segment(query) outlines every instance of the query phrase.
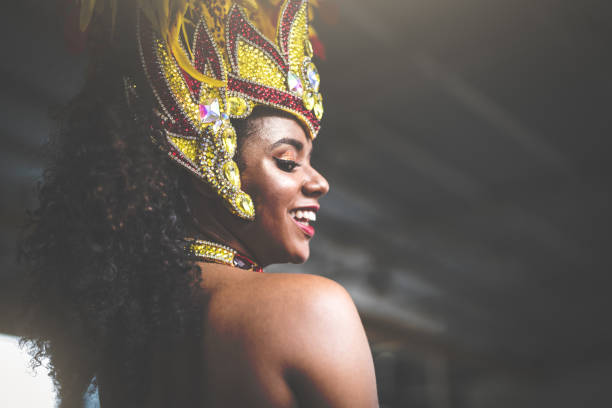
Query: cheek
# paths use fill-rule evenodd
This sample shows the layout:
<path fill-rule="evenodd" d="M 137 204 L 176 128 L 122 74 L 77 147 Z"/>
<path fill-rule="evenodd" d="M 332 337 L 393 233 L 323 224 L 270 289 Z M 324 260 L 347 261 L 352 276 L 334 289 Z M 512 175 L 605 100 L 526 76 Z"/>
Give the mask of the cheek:
<path fill-rule="evenodd" d="M 249 192 L 254 202 L 256 212 L 253 233 L 257 235 L 260 240 L 262 236 L 267 236 L 275 241 L 284 241 L 290 232 L 292 227 L 292 222 L 288 212 L 291 208 L 295 207 L 296 191 L 296 184 L 291 178 L 284 174 L 280 174 L 268 173 L 268 177 L 260 178 L 261 183 L 252 184 L 244 188 L 250 188 Z"/>
<path fill-rule="evenodd" d="M 289 212 L 294 194 L 289 183 L 280 184 L 278 180 L 275 180 L 275 184 L 269 183 L 263 186 L 253 198 L 255 202 L 256 210 L 256 217 L 260 217 L 261 221 L 267 225 L 277 227 L 273 224 L 280 220 L 284 220 L 284 216 Z"/>
<path fill-rule="evenodd" d="M 289 210 L 294 202 L 298 191 L 297 183 L 289 174 L 281 173 L 275 168 L 271 166 L 262 166 L 261 171 L 257 172 L 258 177 L 248 179 L 243 187 L 247 193 L 251 195 L 256 208 L 256 218 L 258 217 L 257 213 L 262 216 L 283 213 Z"/>

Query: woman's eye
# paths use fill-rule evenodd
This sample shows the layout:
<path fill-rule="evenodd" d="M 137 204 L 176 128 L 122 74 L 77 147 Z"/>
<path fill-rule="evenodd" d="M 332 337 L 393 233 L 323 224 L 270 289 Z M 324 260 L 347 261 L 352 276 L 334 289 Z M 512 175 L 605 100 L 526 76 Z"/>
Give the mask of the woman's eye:
<path fill-rule="evenodd" d="M 292 160 L 287 160 L 274 157 L 277 163 L 277 166 L 282 170 L 286 172 L 290 172 L 294 170 L 295 168 L 299 166 L 299 164 Z"/>

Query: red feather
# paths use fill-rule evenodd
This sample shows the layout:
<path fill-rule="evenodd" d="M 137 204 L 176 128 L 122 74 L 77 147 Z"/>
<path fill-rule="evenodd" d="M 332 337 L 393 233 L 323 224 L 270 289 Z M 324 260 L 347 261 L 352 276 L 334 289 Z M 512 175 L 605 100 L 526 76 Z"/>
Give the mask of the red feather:
<path fill-rule="evenodd" d="M 318 37 L 319 36 L 313 35 L 310 36 L 310 40 L 311 42 L 313 47 L 314 55 L 324 61 L 326 60 L 326 52 L 325 47 Z"/>

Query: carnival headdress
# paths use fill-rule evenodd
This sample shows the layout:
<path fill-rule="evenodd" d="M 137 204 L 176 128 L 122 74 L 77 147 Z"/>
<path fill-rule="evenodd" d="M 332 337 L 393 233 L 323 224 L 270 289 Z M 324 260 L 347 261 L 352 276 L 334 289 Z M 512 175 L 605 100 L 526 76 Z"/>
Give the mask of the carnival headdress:
<path fill-rule="evenodd" d="M 241 189 L 239 170 L 234 158 L 237 146 L 236 133 L 229 119 L 247 117 L 256 105 L 264 105 L 290 112 L 305 125 L 310 137 L 314 139 L 318 133 L 323 112 L 322 98 L 319 92 L 320 77 L 312 60 L 313 48 L 309 38 L 309 6 L 307 0 L 231 1 L 227 0 L 138 0 L 139 6 L 137 29 L 142 64 L 158 103 L 158 115 L 165 140 L 158 143 L 166 149 L 171 158 L 209 183 L 223 199 L 231 211 L 240 217 L 251 220 L 255 215 L 254 207 L 250 196 Z M 81 0 L 81 30 L 87 26 L 95 8 L 95 0 Z M 188 23 L 195 27 L 191 42 L 185 28 Z M 111 5 L 116 6 L 116 0 L 111 0 Z"/>

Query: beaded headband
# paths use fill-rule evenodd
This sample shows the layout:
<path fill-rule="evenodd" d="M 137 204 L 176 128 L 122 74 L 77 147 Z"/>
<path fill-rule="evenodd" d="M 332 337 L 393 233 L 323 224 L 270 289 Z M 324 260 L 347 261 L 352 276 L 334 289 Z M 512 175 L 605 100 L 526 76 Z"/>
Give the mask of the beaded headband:
<path fill-rule="evenodd" d="M 155 141 L 166 150 L 171 158 L 207 182 L 221 197 L 232 212 L 243 219 L 254 220 L 255 212 L 251 197 L 241 189 L 239 169 L 234 159 L 237 147 L 236 132 L 229 119 L 247 117 L 257 105 L 269 106 L 289 112 L 304 124 L 311 138 L 315 138 L 319 130 L 323 109 L 322 98 L 319 92 L 320 77 L 312 60 L 313 48 L 308 35 L 308 0 L 286 0 L 275 10 L 279 11 L 274 42 L 264 35 L 255 23 L 264 21 L 269 15 L 252 8 L 248 10 L 232 1 L 192 1 L 194 13 L 197 19 L 192 40 L 188 41 L 184 24 L 175 46 L 158 31 L 143 7 L 138 14 L 138 43 L 143 67 L 158 102 L 158 115 L 163 131 Z"/>

